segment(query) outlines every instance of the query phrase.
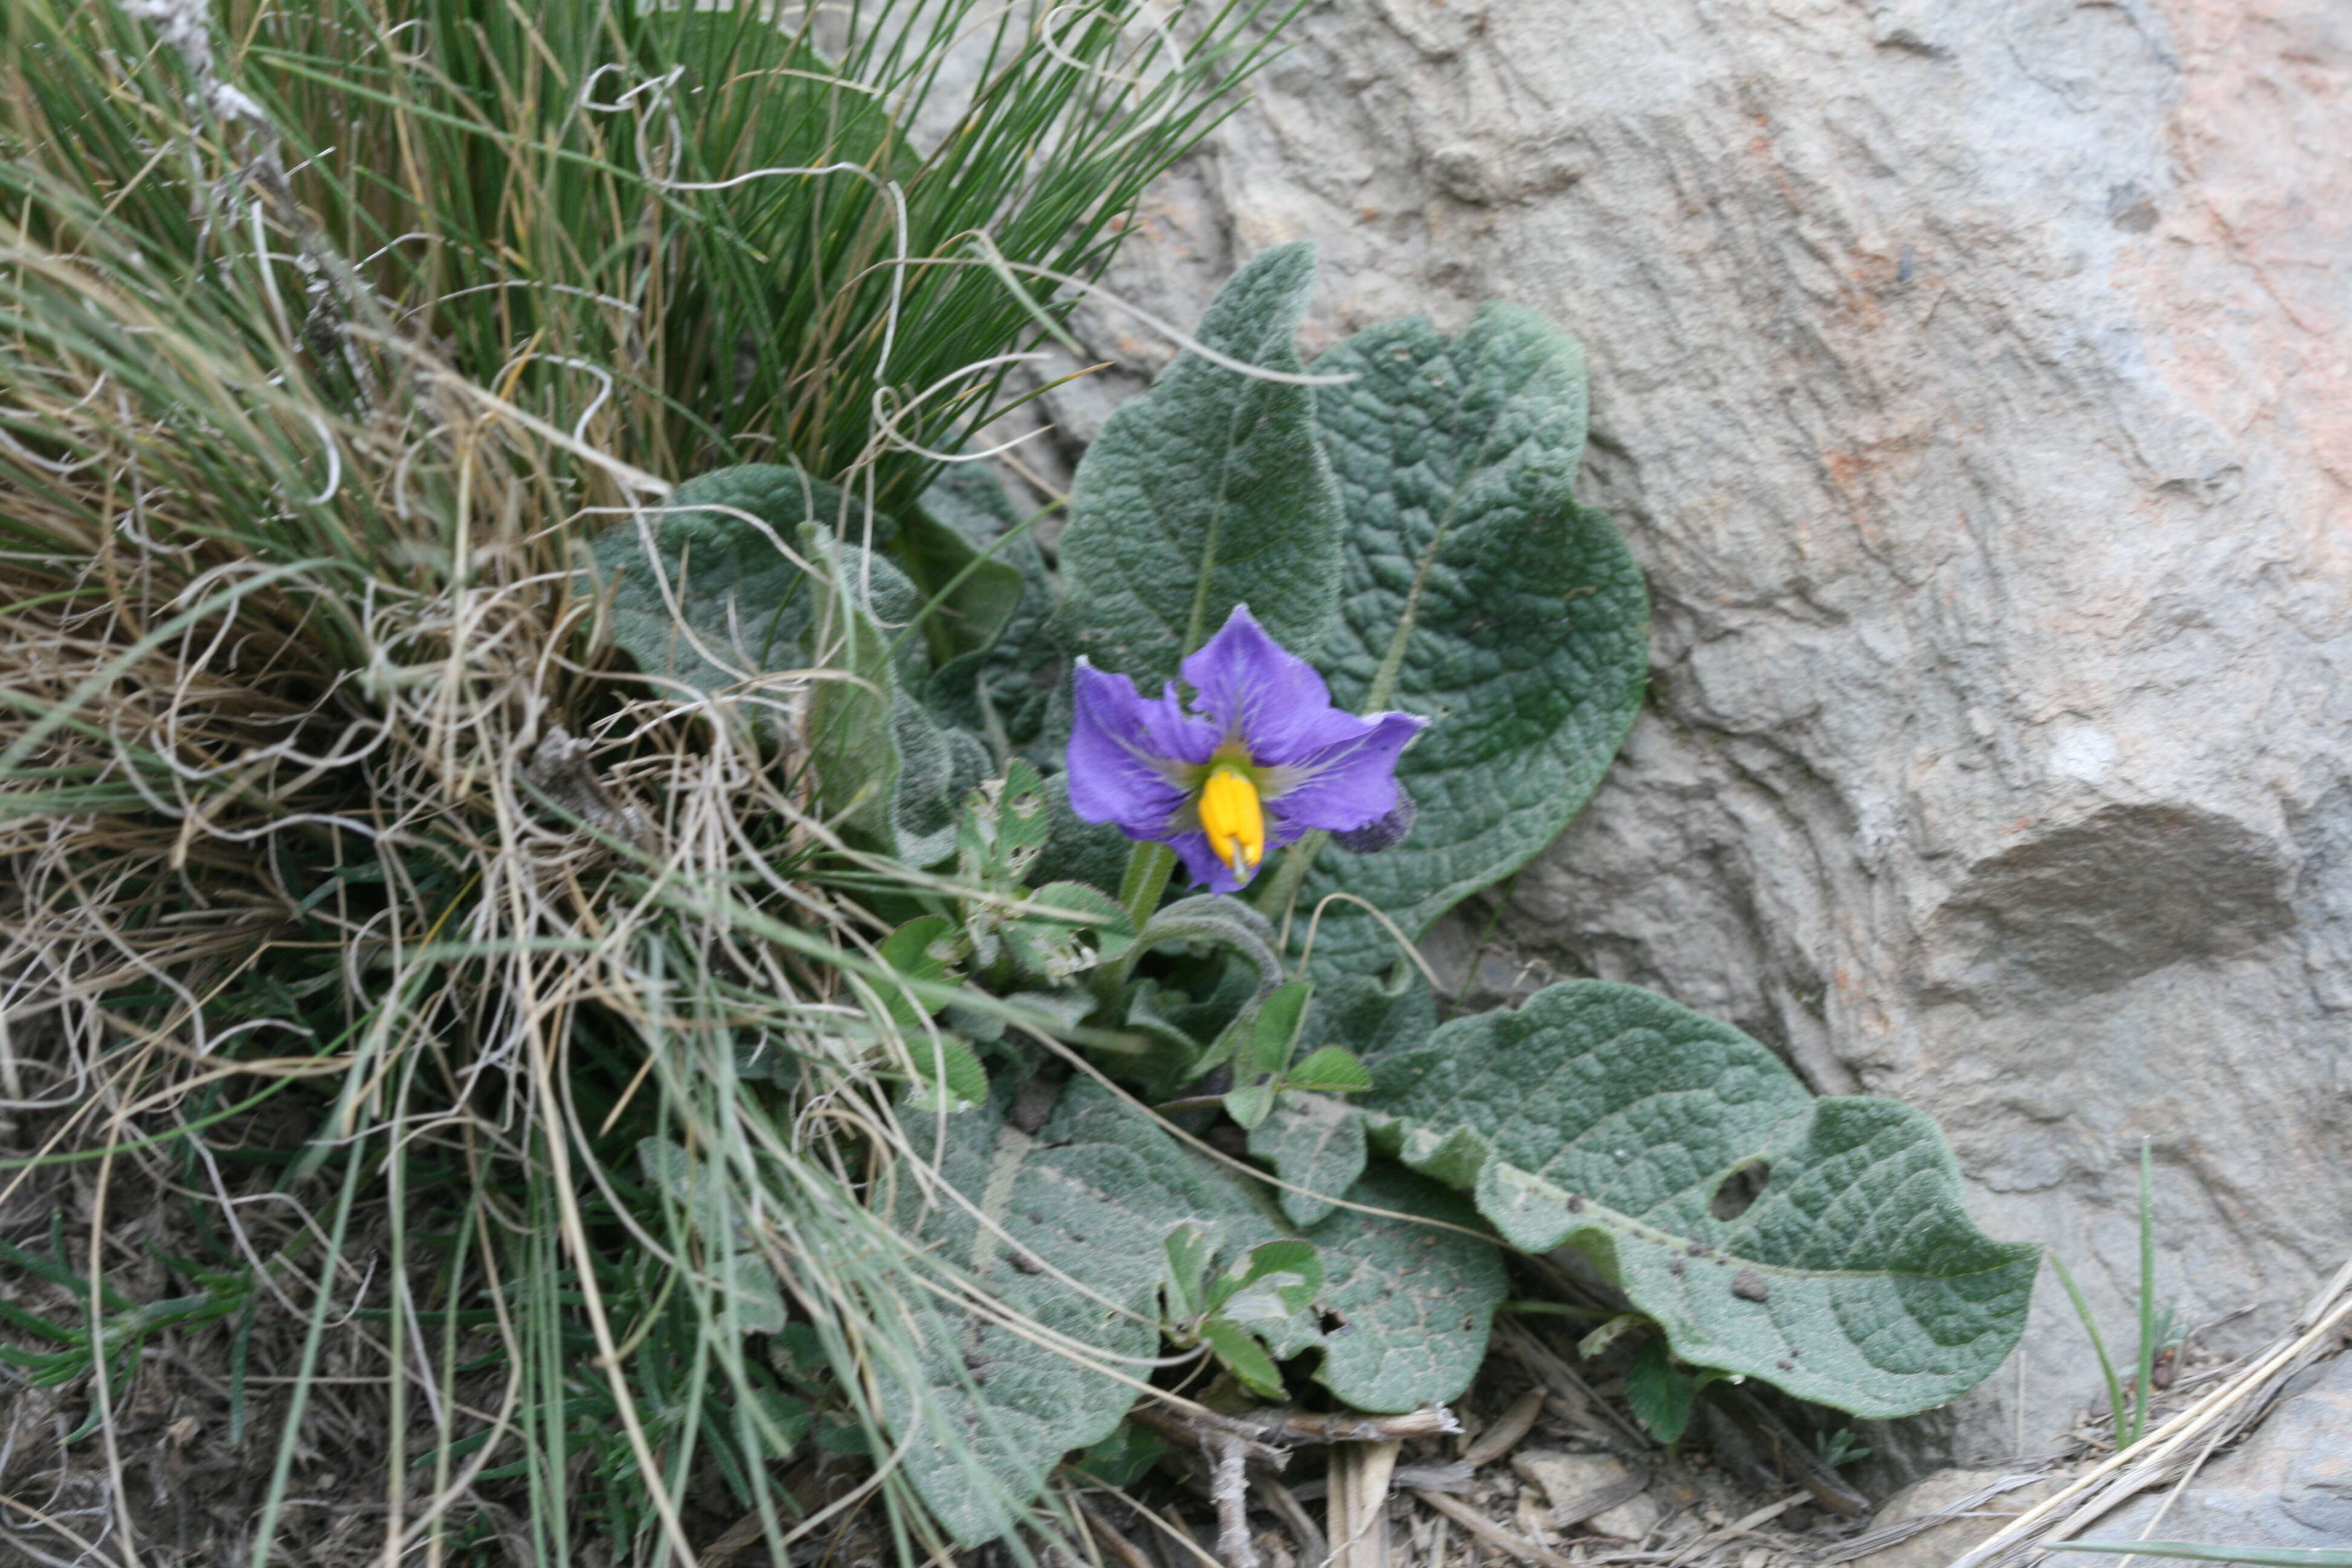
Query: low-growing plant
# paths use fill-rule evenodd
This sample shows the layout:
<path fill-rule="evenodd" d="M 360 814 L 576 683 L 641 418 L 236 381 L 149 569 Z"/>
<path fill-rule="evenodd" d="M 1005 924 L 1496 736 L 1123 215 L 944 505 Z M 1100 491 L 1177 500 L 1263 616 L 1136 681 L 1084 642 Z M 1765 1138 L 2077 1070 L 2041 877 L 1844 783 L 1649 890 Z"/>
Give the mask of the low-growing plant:
<path fill-rule="evenodd" d="M 1710 1384 L 1750 1377 L 1867 1417 L 1916 1411 L 1973 1386 L 2016 1340 L 2037 1255 L 1979 1235 L 1934 1125 L 1889 1100 L 1813 1098 L 1762 1043 L 1633 986 L 1573 981 L 1510 1009 L 1443 1018 L 1413 942 L 1559 836 L 1608 767 L 1643 699 L 1647 604 L 1624 541 L 1573 494 L 1586 430 L 1581 355 L 1555 325 L 1498 303 L 1451 337 L 1419 320 L 1370 328 L 1304 366 L 1293 343 L 1315 271 L 1303 245 L 1258 255 L 1223 290 L 1184 355 L 1087 450 L 1055 550 L 963 448 L 1001 408 L 1008 363 L 1068 308 L 1145 183 L 1199 134 L 1267 42 L 1256 4 L 1204 7 L 1176 31 L 1142 5 L 538 6 L 454 0 L 301 6 L 21 3 L 0 11 L 0 571 L 6 584 L 0 744 L 0 1086 L 33 1139 L 0 1158 L 1 1198 L 79 1180 L 87 1223 L 8 1252 L 5 1376 L 62 1401 L 54 1482 L 136 1546 L 119 1439 L 155 1336 L 228 1338 L 226 1443 L 252 1479 L 215 1560 L 281 1558 L 330 1405 L 383 1483 L 365 1556 L 666 1563 L 749 1546 L 920 1562 L 989 1541 L 1026 1560 L 1069 1534 L 1073 1487 L 1137 1478 L 1162 1453 L 1151 1420 L 1205 1446 L 1235 1556 L 1249 1445 L 1260 1403 L 1313 1397 L 1327 1438 L 1427 1432 L 1480 1368 L 1513 1253 L 1577 1248 L 1617 1293 L 1652 1432 L 1670 1441 Z M 144 1303 L 114 1288 L 126 1184 L 197 1212 L 205 1260 L 142 1254 L 173 1285 Z M 940 86 L 961 39 L 978 53 L 968 94 Z"/>
<path fill-rule="evenodd" d="M 594 549 L 614 637 L 651 679 L 715 692 L 820 663 L 835 671 L 799 731 L 779 734 L 895 931 L 877 949 L 892 973 L 928 1159 L 876 1202 L 942 1276 L 919 1311 L 921 1359 L 882 1374 L 884 1420 L 910 1484 L 960 1542 L 1003 1536 L 1071 1451 L 1106 1442 L 1174 1355 L 1187 1393 L 1226 1413 L 1305 1387 L 1359 1413 L 1406 1413 L 1460 1394 L 1482 1361 L 1509 1252 L 1581 1251 L 1646 1326 L 1627 1392 L 1660 1438 L 1677 1436 L 1706 1382 L 1748 1377 L 1868 1418 L 1948 1401 L 1991 1372 L 2020 1333 L 2039 1249 L 1988 1241 L 1967 1218 L 1952 1155 L 1928 1118 L 1892 1100 L 1811 1096 L 1767 1047 L 1645 990 L 1591 980 L 1549 986 L 1518 1006 L 1442 1021 L 1412 941 L 1556 837 L 1591 793 L 1636 714 L 1647 667 L 1642 578 L 1616 530 L 1572 496 L 1584 437 L 1585 380 L 1575 342 L 1528 311 L 1489 304 L 1456 336 L 1413 320 L 1368 329 L 1304 367 L 1292 341 L 1315 276 L 1312 248 L 1291 244 L 1256 256 L 1220 293 L 1188 351 L 1087 449 L 1070 495 L 1055 582 L 1003 497 L 969 468 L 891 518 L 866 514 L 788 470 L 745 467 L 703 475 Z"/>
<path fill-rule="evenodd" d="M 2159 1306 L 2155 1298 L 2155 1241 L 2152 1152 L 2144 1143 L 2138 1164 L 2138 1287 L 2136 1308 L 2138 1333 L 2136 1376 L 2127 1384 L 2119 1378 L 2105 1338 L 2084 1296 L 2062 1258 L 2053 1251 L 2048 1258 L 2090 1342 L 2107 1389 L 2115 1446 L 2119 1450 L 2135 1446 L 2147 1434 L 2161 1358 L 2179 1346 L 2183 1336 L 2172 1304 Z"/>
<path fill-rule="evenodd" d="M 0 1535 L 9 1552 L 90 1549 L 144 1561 L 677 1561 L 742 1521 L 779 1560 L 826 1525 L 917 1562 L 946 1541 L 888 1455 L 881 1391 L 919 1387 L 913 1246 L 881 1190 L 920 1200 L 918 1093 L 953 1064 L 908 1049 L 895 968 L 862 901 L 883 874 L 847 864 L 791 738 L 854 689 L 824 661 L 705 701 L 612 669 L 576 545 L 698 468 L 763 456 L 890 508 L 928 487 L 940 443 L 1003 405 L 1003 374 L 1118 244 L 1142 187 L 1213 121 L 1272 40 L 1256 0 L 1193 8 L 899 0 L 854 7 L 341 0 L 320 5 L 27 0 L 0 8 Z M 180 1540 L 160 1542 L 123 1458 L 150 1451 L 222 1490 Z M 1002 582 L 983 572 L 936 589 L 940 647 Z M 975 1018 L 1033 1021 L 1029 1007 L 973 995 Z M 190 1262 L 135 1244 L 185 1232 Z"/>

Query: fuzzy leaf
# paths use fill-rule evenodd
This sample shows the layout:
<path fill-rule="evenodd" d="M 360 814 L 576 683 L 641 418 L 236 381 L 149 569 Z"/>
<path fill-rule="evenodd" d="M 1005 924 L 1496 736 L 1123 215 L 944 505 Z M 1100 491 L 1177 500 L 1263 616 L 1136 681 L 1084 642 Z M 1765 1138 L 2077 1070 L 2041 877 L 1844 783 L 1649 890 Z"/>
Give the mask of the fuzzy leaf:
<path fill-rule="evenodd" d="M 1152 914 L 1139 939 L 1146 948 L 1164 942 L 1200 942 L 1223 946 L 1249 960 L 1259 973 L 1261 994 L 1282 984 L 1284 969 L 1276 950 L 1276 932 L 1264 916 L 1235 898 L 1206 894 L 1181 899 Z"/>
<path fill-rule="evenodd" d="M 593 578 L 610 590 L 614 639 L 649 678 L 708 692 L 756 692 L 756 678 L 827 661 L 848 678 L 817 681 L 810 699 L 807 731 L 820 802 L 845 833 L 919 866 L 934 863 L 953 850 L 957 804 L 990 767 L 985 748 L 973 736 L 935 725 L 910 693 L 923 679 L 921 641 L 888 630 L 912 622 L 920 603 L 916 588 L 894 564 L 838 535 L 888 537 L 887 520 L 873 521 L 838 489 L 778 465 L 743 465 L 707 473 L 678 486 L 661 508 L 607 531 L 590 546 Z"/>
<path fill-rule="evenodd" d="M 1281 1399 L 1286 1390 L 1275 1363 L 1253 1334 L 1239 1324 L 1219 1316 L 1203 1320 L 1199 1330 L 1200 1340 L 1208 1346 L 1220 1363 L 1251 1391 L 1266 1399 Z"/>
<path fill-rule="evenodd" d="M 751 676 L 803 667 L 814 601 L 800 534 L 804 523 L 862 532 L 863 512 L 837 489 L 780 465 L 754 464 L 713 470 L 680 484 L 662 504 L 604 531 L 589 547 L 594 578 L 610 591 L 613 637 L 645 673 L 713 693 L 738 686 Z M 911 615 L 911 589 L 895 609 Z M 904 582 L 893 570 L 883 591 Z"/>
<path fill-rule="evenodd" d="M 1333 1210 L 1329 1198 L 1343 1195 L 1364 1171 L 1368 1150 L 1362 1117 L 1344 1102 L 1295 1090 L 1282 1093 L 1270 1115 L 1249 1131 L 1248 1149 L 1252 1155 L 1272 1165 L 1281 1180 L 1307 1191 L 1280 1191 L 1280 1206 L 1294 1224 L 1310 1227 Z"/>
<path fill-rule="evenodd" d="M 1328 1046 L 1317 1048 L 1287 1073 L 1285 1082 L 1291 1087 L 1329 1093 L 1349 1093 L 1369 1090 L 1372 1086 L 1372 1078 L 1361 1060 L 1353 1053 L 1341 1047 Z"/>
<path fill-rule="evenodd" d="M 980 464 L 963 463 L 948 466 L 920 499 L 918 510 L 922 521 L 909 526 L 907 553 L 936 549 L 939 542 L 917 533 L 925 526 L 949 531 L 972 553 L 989 552 L 990 562 L 976 574 L 968 610 L 974 629 L 983 629 L 1008 586 L 999 573 L 1009 569 L 1019 584 L 994 631 L 970 650 L 940 659 L 926 699 L 946 722 L 985 732 L 992 719 L 1011 745 L 1024 745 L 1037 738 L 1057 679 L 1060 651 L 1048 631 L 1056 592 L 1038 545 L 1024 534 L 1006 539 L 1023 521 L 1001 484 Z"/>
<path fill-rule="evenodd" d="M 991 769 L 986 749 L 974 736 L 936 725 L 907 689 L 908 672 L 894 650 L 892 627 L 911 620 L 917 603 L 913 589 L 889 563 L 834 542 L 812 526 L 802 532 L 803 546 L 817 562 L 815 619 L 810 636 L 818 654 L 846 678 L 816 681 L 809 700 L 806 729 L 819 798 L 846 834 L 880 846 L 912 866 L 931 866 L 955 849 L 961 802 Z"/>
<path fill-rule="evenodd" d="M 1677 1441 L 1688 1426 L 1698 1385 L 1695 1377 L 1673 1366 L 1664 1342 L 1654 1338 L 1641 1347 L 1626 1372 L 1626 1400 L 1642 1424 L 1657 1441 L 1670 1445 Z"/>
<path fill-rule="evenodd" d="M 1459 338 L 1446 339 L 1423 319 L 1386 324 L 1352 336 L 1317 362 L 1318 372 L 1356 372 L 1358 382 L 1319 393 L 1320 426 L 1346 500 L 1348 552 L 1339 619 L 1321 662 L 1339 706 L 1364 708 L 1386 668 L 1394 684 L 1377 707 L 1408 709 L 1435 721 L 1402 756 L 1397 777 L 1418 807 L 1417 822 L 1402 844 L 1376 855 L 1324 847 L 1298 901 L 1304 910 L 1335 889 L 1353 892 L 1389 913 L 1411 939 L 1461 899 L 1508 874 L 1559 836 L 1592 790 L 1624 736 L 1642 699 L 1647 663 L 1646 600 L 1638 570 L 1613 526 L 1571 499 L 1584 439 L 1585 401 L 1581 353 L 1572 339 L 1529 311 L 1490 303 Z M 1327 909 L 1315 953 L 1320 972 L 1378 970 L 1393 956 L 1393 942 L 1373 920 L 1348 905 Z"/>
<path fill-rule="evenodd" d="M 1147 1357 L 1157 1349 L 1161 1236 L 1189 1219 L 1190 1194 L 1162 1182 L 1134 1152 L 1095 1141 L 1047 1146 L 989 1115 L 949 1121 L 939 1175 L 1002 1227 L 1010 1244 L 956 1203 L 925 1200 L 910 1182 L 896 1218 L 913 1244 L 954 1267 L 1009 1310 L 1108 1358 Z M 911 1383 L 891 1363 L 877 1363 L 893 1436 L 913 1436 L 906 1458 L 908 1478 L 942 1524 L 967 1545 L 994 1539 L 1014 1524 L 1065 1452 L 1106 1439 L 1135 1400 L 1132 1388 L 1065 1350 L 1037 1342 L 993 1318 L 960 1312 L 931 1292 L 912 1285 L 900 1292 L 916 1363 Z M 1055 1271 L 1084 1282 L 1092 1295 L 1062 1282 Z M 1104 1363 L 1136 1375 L 1133 1361 Z"/>
<path fill-rule="evenodd" d="M 1342 1208 L 1305 1233 L 1320 1255 L 1327 1278 L 1316 1305 L 1339 1325 L 1316 1331 L 1307 1342 L 1322 1346 L 1324 1360 L 1315 1377 L 1341 1403 L 1377 1413 L 1404 1411 L 1452 1400 L 1466 1389 L 1485 1357 L 1494 1313 L 1507 1295 L 1507 1279 L 1499 1254 L 1491 1243 L 1461 1233 Z M 1384 1162 L 1374 1164 L 1346 1195 L 1351 1202 L 1483 1230 L 1471 1206 L 1436 1184 Z M 1276 1354 L 1296 1353 L 1296 1342 L 1281 1342 Z"/>
<path fill-rule="evenodd" d="M 1364 1102 L 1375 1146 L 1467 1193 L 1509 1245 L 1535 1253 L 1569 1244 L 1586 1253 L 1668 1335 L 1673 1353 L 1690 1363 L 1762 1378 L 1799 1396 L 1876 1419 L 1908 1414 L 1956 1398 L 2000 1365 L 2021 1331 L 2040 1249 L 1987 1239 L 1966 1215 L 1955 1160 L 1933 1121 L 1911 1107 L 1872 1098 L 1813 1099 L 1769 1051 L 1737 1030 L 1635 987 L 1590 980 L 1549 987 L 1522 1005 L 1444 1024 L 1423 1048 L 1392 1053 L 1376 1063 L 1379 1089 Z M 1718 1194 L 1734 1176 L 1761 1177 L 1762 1188 L 1734 1218 L 1717 1218 Z"/>
<path fill-rule="evenodd" d="M 1485 1356 L 1493 1314 L 1506 1296 L 1506 1278 L 1497 1248 L 1475 1235 L 1343 1208 L 1299 1235 L 1315 1247 L 1324 1277 L 1312 1308 L 1279 1323 L 1254 1324 L 1276 1362 L 1318 1348 L 1325 1352 L 1316 1378 L 1346 1404 L 1369 1411 L 1401 1411 L 1453 1399 L 1465 1389 Z M 1091 1085 L 1075 1081 L 1040 1135 L 1048 1141 L 1112 1141 L 1146 1163 L 1161 1185 L 1183 1189 L 1221 1257 L 1284 1237 L 1287 1228 L 1275 1215 L 1265 1187 L 1178 1144 L 1140 1110 Z M 1484 1231 L 1469 1202 L 1391 1163 L 1376 1163 L 1345 1195 L 1353 1203 Z M 1328 1312 L 1334 1326 L 1327 1331 L 1318 1319 Z"/>
<path fill-rule="evenodd" d="M 1329 463 L 1317 439 L 1315 388 L 1248 378 L 1187 353 L 1178 358 L 1150 393 L 1123 405 L 1087 450 L 1074 480 L 1059 562 L 1067 591 L 1060 624 L 1070 647 L 1107 669 L 1129 673 L 1147 692 L 1175 678 L 1179 660 L 1221 626 L 1234 604 L 1247 602 L 1267 632 L 1288 647 L 1314 649 L 1329 631 L 1339 589 L 1341 510 Z M 1314 247 L 1302 241 L 1262 252 L 1223 286 L 1197 331 L 1199 342 L 1240 362 L 1283 372 L 1300 368 L 1292 339 L 1315 277 Z"/>

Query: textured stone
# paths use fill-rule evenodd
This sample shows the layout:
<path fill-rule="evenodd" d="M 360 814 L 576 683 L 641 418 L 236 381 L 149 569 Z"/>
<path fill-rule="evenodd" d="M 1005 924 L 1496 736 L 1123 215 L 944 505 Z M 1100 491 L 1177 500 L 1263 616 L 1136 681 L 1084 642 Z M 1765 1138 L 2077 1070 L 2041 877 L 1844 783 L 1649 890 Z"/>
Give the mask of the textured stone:
<path fill-rule="evenodd" d="M 2315 1548 L 2352 1546 L 2352 1358 L 2340 1357 L 2298 1378 L 2274 1410 L 2237 1450 L 2208 1462 L 2157 1521 L 2163 1493 L 2143 1496 L 2079 1534 L 2090 1540 L 2166 1539 L 2250 1547 Z M 2085 1553 L 2066 1560 L 2085 1568 L 2120 1568 L 2120 1559 Z"/>
<path fill-rule="evenodd" d="M 1664 1510 L 1644 1489 L 1645 1478 L 1626 1462 L 1609 1455 L 1529 1449 L 1513 1457 L 1513 1469 L 1541 1490 L 1549 1505 L 1549 1527 L 1556 1532 L 1570 1532 L 1580 1523 L 1595 1533 L 1620 1539 L 1641 1540 L 1658 1522 Z"/>
<path fill-rule="evenodd" d="M 1851 1568 L 1941 1568 L 2000 1530 L 2010 1520 L 2053 1493 L 2067 1478 L 2041 1479 L 2002 1492 L 1955 1518 L 1851 1562 Z M 1929 1474 L 1889 1498 L 1872 1519 L 1872 1530 L 1954 1511 L 1974 1493 L 2004 1480 L 2001 1472 L 1945 1469 Z"/>
<path fill-rule="evenodd" d="M 1570 326 L 1588 345 L 1595 415 L 1582 494 L 1626 528 L 1655 600 L 1653 701 L 1588 813 L 1511 888 L 1489 953 L 1474 954 L 1480 909 L 1433 942 L 1480 973 L 1474 994 L 1576 973 L 1649 984 L 1771 1042 L 1820 1089 L 1879 1091 L 1923 1104 L 1948 1128 L 1987 1229 L 2060 1249 L 2127 1354 L 2138 1146 L 2154 1146 L 2160 1291 L 2191 1325 L 2251 1304 L 2210 1348 L 2256 1343 L 2352 1245 L 2352 1163 L 2342 1159 L 2352 1078 L 2352 8 L 2321 0 L 1352 0 L 1311 10 L 1245 111 L 1152 204 L 1112 286 L 1150 310 L 1188 322 L 1236 260 L 1272 242 L 1314 237 L 1326 258 L 1308 350 L 1378 320 L 1425 311 L 1452 330 L 1481 299 L 1514 300 Z M 2097 1397 L 2097 1370 L 2061 1296 L 2042 1299 L 2021 1361 L 1953 1411 L 1868 1436 L 1882 1456 L 1914 1464 L 2037 1449 Z M 1167 353 L 1131 320 L 1089 306 L 1081 329 L 1125 368 L 1055 394 L 1051 416 L 1079 441 Z"/>

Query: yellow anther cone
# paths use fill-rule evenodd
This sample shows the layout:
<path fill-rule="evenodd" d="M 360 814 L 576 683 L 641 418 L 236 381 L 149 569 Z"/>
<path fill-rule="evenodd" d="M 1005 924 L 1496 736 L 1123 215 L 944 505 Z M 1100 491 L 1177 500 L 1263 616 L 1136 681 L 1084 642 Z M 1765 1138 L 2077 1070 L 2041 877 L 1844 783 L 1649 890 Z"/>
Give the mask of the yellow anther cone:
<path fill-rule="evenodd" d="M 1262 860 L 1265 838 L 1264 813 L 1257 789 L 1247 774 L 1231 765 L 1221 765 L 1213 770 L 1203 786 L 1199 806 L 1201 822 L 1213 852 L 1239 878 L 1246 882 Z"/>

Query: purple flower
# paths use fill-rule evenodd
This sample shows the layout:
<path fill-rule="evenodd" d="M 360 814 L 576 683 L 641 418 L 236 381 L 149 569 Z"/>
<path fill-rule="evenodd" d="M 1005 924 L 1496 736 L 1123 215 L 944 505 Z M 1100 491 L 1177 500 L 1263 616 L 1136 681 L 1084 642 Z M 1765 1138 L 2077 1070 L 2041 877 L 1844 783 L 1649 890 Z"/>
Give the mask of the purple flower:
<path fill-rule="evenodd" d="M 1069 802 L 1087 821 L 1116 824 L 1129 837 L 1169 844 L 1195 879 L 1223 894 L 1247 884 L 1265 855 L 1318 828 L 1349 833 L 1381 822 L 1400 809 L 1396 759 L 1427 721 L 1394 710 L 1360 717 L 1333 708 L 1326 683 L 1311 667 L 1277 645 L 1241 605 L 1213 638 L 1182 662 L 1180 672 L 1194 692 L 1192 710 L 1184 708 L 1171 681 L 1159 699 L 1144 698 L 1127 676 L 1099 671 L 1081 657 L 1074 675 L 1075 717 L 1067 751 Z"/>

